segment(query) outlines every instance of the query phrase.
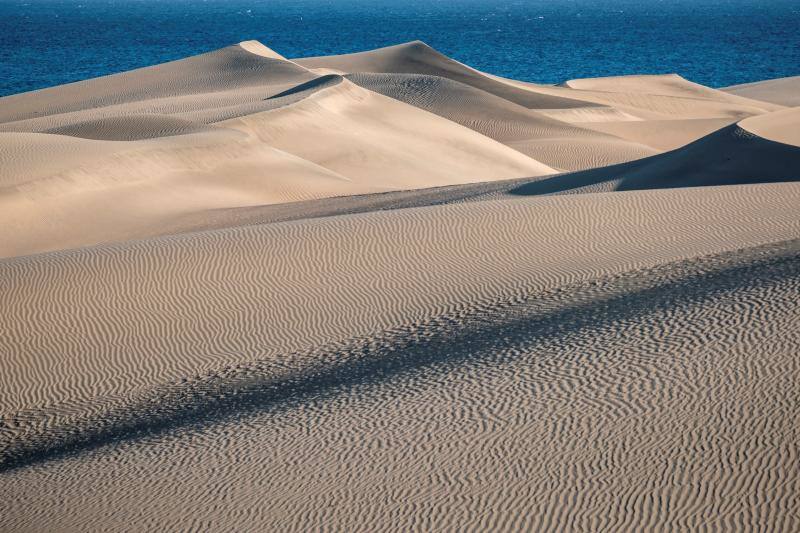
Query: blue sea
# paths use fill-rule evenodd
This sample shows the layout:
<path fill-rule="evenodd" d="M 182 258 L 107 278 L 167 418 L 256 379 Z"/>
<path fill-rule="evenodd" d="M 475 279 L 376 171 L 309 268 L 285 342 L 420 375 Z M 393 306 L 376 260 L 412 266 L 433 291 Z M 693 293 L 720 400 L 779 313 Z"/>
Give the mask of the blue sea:
<path fill-rule="evenodd" d="M 248 39 L 256 39 L 288 57 L 346 53 L 420 39 L 448 55 L 477 68 L 508 77 L 554 84 L 572 78 L 637 73 L 678 73 L 702 84 L 718 87 L 758 80 L 800 74 L 800 0 L 787 0 L 267 0 L 0 0 L 0 96 L 108 74 L 197 54 Z"/>

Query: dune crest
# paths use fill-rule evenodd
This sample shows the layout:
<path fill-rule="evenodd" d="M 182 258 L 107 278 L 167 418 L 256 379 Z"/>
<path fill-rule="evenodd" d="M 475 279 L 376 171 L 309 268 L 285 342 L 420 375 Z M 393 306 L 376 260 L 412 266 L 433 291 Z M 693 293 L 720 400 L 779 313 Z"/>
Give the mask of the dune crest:
<path fill-rule="evenodd" d="M 249 40 L 238 43 L 238 46 L 254 54 L 269 58 L 287 61 L 287 59 L 273 50 L 256 40 Z"/>
<path fill-rule="evenodd" d="M 420 40 L 364 52 L 334 56 L 303 58 L 294 60 L 299 64 L 312 69 L 326 68 L 349 73 L 390 73 L 434 75 L 451 79 L 504 98 L 512 102 L 532 109 L 582 107 L 593 104 L 572 100 L 566 97 L 556 97 L 545 94 L 539 94 L 497 82 L 484 74 L 442 54 L 421 41 Z"/>

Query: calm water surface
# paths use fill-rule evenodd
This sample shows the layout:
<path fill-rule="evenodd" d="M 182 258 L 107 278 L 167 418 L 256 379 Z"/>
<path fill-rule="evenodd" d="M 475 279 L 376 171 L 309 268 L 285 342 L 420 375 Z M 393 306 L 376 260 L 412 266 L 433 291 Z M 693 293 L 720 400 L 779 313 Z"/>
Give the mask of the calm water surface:
<path fill-rule="evenodd" d="M 763 79 L 800 74 L 800 2 L 793 0 L 392 0 L 0 0 L 0 96 L 131 69 L 200 53 L 248 39 L 257 39 L 288 57 L 352 52 L 418 39 L 463 62 L 503 76 L 555 84 L 570 78 L 620 74 L 677 72 L 694 81 L 717 87 Z"/>

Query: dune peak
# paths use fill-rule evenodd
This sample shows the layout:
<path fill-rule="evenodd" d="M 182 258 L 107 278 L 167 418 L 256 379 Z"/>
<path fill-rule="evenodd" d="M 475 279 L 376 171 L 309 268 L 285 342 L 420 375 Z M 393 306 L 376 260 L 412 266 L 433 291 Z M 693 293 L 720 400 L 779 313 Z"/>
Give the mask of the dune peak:
<path fill-rule="evenodd" d="M 398 46 L 402 47 L 415 48 L 421 48 L 434 49 L 424 41 L 416 39 L 418 40 L 414 40 L 399 44 Z"/>
<path fill-rule="evenodd" d="M 256 55 L 273 59 L 286 60 L 286 58 L 280 54 L 269 48 L 257 40 L 249 40 L 238 43 L 238 45 L 245 50 Z"/>

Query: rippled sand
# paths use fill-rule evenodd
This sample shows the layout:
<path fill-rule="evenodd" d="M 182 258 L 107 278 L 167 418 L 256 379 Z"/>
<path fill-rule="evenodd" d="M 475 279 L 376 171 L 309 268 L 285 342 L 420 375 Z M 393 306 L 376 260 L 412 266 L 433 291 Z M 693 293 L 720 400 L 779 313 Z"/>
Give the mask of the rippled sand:
<path fill-rule="evenodd" d="M 508 80 L 471 69 L 418 42 L 358 54 L 289 60 L 254 40 L 207 54 L 146 69 L 0 99 L 0 530 L 553 530 L 793 530 L 800 527 L 798 451 L 800 320 L 800 114 L 784 99 L 793 79 L 718 91 L 673 75 L 571 80 L 555 87 Z"/>

